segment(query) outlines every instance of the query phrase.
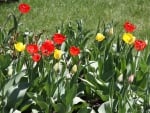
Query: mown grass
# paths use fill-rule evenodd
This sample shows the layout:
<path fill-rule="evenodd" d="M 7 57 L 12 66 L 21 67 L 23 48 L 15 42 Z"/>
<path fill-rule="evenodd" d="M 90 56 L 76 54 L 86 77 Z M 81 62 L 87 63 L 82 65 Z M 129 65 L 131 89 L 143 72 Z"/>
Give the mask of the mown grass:
<path fill-rule="evenodd" d="M 149 28 L 150 24 L 150 17 L 149 13 L 150 9 L 150 4 L 149 0 L 20 0 L 20 2 L 25 2 L 31 5 L 31 12 L 23 17 L 22 20 L 23 26 L 22 24 L 21 29 L 26 30 L 37 32 L 44 30 L 48 31 L 50 34 L 54 32 L 55 32 L 55 30 L 56 26 L 60 26 L 62 22 L 66 23 L 70 21 L 74 21 L 80 19 L 82 19 L 86 28 L 89 29 L 96 29 L 99 19 L 101 23 L 102 22 L 108 23 L 112 21 L 113 21 L 118 24 L 117 30 L 120 29 L 125 21 L 128 20 L 137 25 L 136 36 L 140 38 L 148 38 L 148 36 L 150 36 Z M 4 4 L 0 5 L 0 25 L 2 25 L 5 20 L 6 19 L 8 14 L 13 11 L 17 14 L 19 14 L 17 9 L 18 3 L 11 3 L 9 4 Z"/>

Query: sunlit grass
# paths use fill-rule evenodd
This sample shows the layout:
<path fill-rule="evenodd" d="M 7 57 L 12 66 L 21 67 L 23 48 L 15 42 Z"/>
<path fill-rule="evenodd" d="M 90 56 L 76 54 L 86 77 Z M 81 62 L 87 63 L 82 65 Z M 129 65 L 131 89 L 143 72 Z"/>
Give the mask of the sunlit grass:
<path fill-rule="evenodd" d="M 89 29 L 96 29 L 98 22 L 98 21 L 107 23 L 113 21 L 117 24 L 119 28 L 123 26 L 121 25 L 127 20 L 128 20 L 137 25 L 136 36 L 140 37 L 141 38 L 147 38 L 150 34 L 149 29 L 150 23 L 149 21 L 150 15 L 148 14 L 150 10 L 150 4 L 149 0 L 96 0 L 45 0 L 22 0 L 19 2 L 25 2 L 29 4 L 30 4 L 32 9 L 30 13 L 24 16 L 23 15 L 22 21 L 23 25 L 19 27 L 21 27 L 21 29 L 33 31 L 38 32 L 42 30 L 46 30 L 50 33 L 55 32 L 55 30 L 56 26 L 60 26 L 62 22 L 76 21 L 74 20 L 82 19 L 86 28 Z M 2 24 L 7 17 L 8 13 L 14 11 L 18 13 L 17 9 L 18 3 L 13 3 L 9 4 L 4 4 L 0 5 L 0 25 L 3 25 Z"/>

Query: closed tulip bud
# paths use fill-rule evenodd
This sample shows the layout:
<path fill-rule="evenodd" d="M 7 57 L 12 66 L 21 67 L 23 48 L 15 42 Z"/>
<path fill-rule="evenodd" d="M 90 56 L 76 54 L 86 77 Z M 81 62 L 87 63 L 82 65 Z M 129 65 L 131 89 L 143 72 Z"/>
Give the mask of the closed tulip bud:
<path fill-rule="evenodd" d="M 134 79 L 134 75 L 133 74 L 128 77 L 128 82 L 131 83 L 132 83 Z"/>
<path fill-rule="evenodd" d="M 74 65 L 73 66 L 71 70 L 72 75 L 73 74 L 77 72 L 77 65 L 76 64 Z"/>
<path fill-rule="evenodd" d="M 59 71 L 59 63 L 56 63 L 53 68 L 55 71 Z"/>
<path fill-rule="evenodd" d="M 123 81 L 123 74 L 121 74 L 120 76 L 119 74 L 118 81 L 121 82 Z"/>
<path fill-rule="evenodd" d="M 147 46 L 148 44 L 148 40 L 146 38 L 145 42 Z"/>
<path fill-rule="evenodd" d="M 117 50 L 117 44 L 113 44 L 112 47 L 112 49 L 115 53 Z"/>
<path fill-rule="evenodd" d="M 112 35 L 113 35 L 114 31 L 112 26 L 109 30 L 109 34 Z"/>
<path fill-rule="evenodd" d="M 8 67 L 8 75 L 11 76 L 13 72 L 13 68 L 12 65 Z"/>

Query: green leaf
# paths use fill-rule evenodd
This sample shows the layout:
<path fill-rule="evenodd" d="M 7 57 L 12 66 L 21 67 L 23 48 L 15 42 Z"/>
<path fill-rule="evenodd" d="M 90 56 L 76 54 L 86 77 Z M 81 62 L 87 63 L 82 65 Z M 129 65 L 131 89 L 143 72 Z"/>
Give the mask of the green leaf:
<path fill-rule="evenodd" d="M 109 98 L 109 92 L 106 96 L 106 93 L 105 95 L 103 91 L 99 90 L 95 90 L 96 94 L 100 96 L 99 97 L 103 100 L 101 101 L 107 101 Z"/>
<path fill-rule="evenodd" d="M 74 97 L 73 101 L 73 105 L 80 103 L 84 103 L 85 101 L 79 97 Z"/>
<path fill-rule="evenodd" d="M 14 76 L 16 85 L 17 84 L 20 82 L 21 78 L 25 76 L 27 71 L 28 70 L 22 70 L 22 71 L 18 73 L 15 75 Z"/>
<path fill-rule="evenodd" d="M 66 90 L 65 103 L 67 105 L 72 104 L 73 100 L 74 96 L 75 97 L 77 90 L 77 85 L 75 84 L 69 89 L 67 86 Z"/>
<path fill-rule="evenodd" d="M 13 24 L 14 24 L 12 28 L 9 30 L 8 35 L 9 35 L 17 30 L 18 26 L 18 22 L 16 16 L 13 14 L 10 15 L 13 17 Z"/>
<path fill-rule="evenodd" d="M 80 78 L 81 80 L 91 87 L 95 89 L 96 87 L 96 86 L 87 80 Z"/>
<path fill-rule="evenodd" d="M 101 105 L 98 109 L 98 113 L 112 113 L 110 107 L 110 101 L 107 101 L 102 104 Z"/>
<path fill-rule="evenodd" d="M 19 72 L 20 72 L 23 66 L 24 62 L 24 57 L 21 57 L 17 59 L 16 65 L 15 68 L 16 66 L 16 71 Z"/>
<path fill-rule="evenodd" d="M 114 66 L 113 61 L 114 60 L 112 54 L 109 54 L 104 62 L 104 65 L 103 74 L 101 74 L 101 79 L 105 81 L 108 81 L 114 76 L 115 70 Z"/>
<path fill-rule="evenodd" d="M 23 42 L 24 44 L 24 37 L 22 35 L 16 38 L 17 43 L 18 42 Z"/>
<path fill-rule="evenodd" d="M 31 92 L 27 92 L 27 95 L 32 99 L 35 101 L 37 96 L 37 94 Z"/>
<path fill-rule="evenodd" d="M 123 73 L 126 69 L 126 60 L 124 56 L 121 56 L 121 69 Z"/>
<path fill-rule="evenodd" d="M 25 111 L 26 110 L 32 105 L 32 101 L 30 100 L 28 100 L 26 101 L 20 105 L 21 107 L 20 108 L 21 112 Z"/>
<path fill-rule="evenodd" d="M 28 88 L 28 83 L 21 83 L 15 86 L 11 86 L 8 91 L 8 95 L 7 106 L 12 107 L 16 106 L 16 107 L 20 105 L 23 99 L 24 95 L 25 95 Z"/>
<path fill-rule="evenodd" d="M 36 94 L 38 93 L 27 92 L 27 95 L 32 99 L 33 99 L 36 104 L 43 110 L 47 113 L 48 113 L 49 105 L 45 102 L 44 97 L 41 97 L 43 96 Z"/>
<path fill-rule="evenodd" d="M 90 113 L 91 111 L 91 110 L 86 108 L 82 108 L 76 113 Z"/>
<path fill-rule="evenodd" d="M 43 110 L 47 113 L 48 113 L 49 106 L 45 101 L 41 101 L 37 100 L 36 102 L 42 110 Z"/>
<path fill-rule="evenodd" d="M 11 56 L 8 54 L 4 55 L 0 55 L 0 69 L 4 69 L 8 67 L 10 65 L 11 61 Z"/>
<path fill-rule="evenodd" d="M 54 108 L 56 113 L 66 113 L 66 111 L 65 106 L 61 103 L 56 103 L 58 104 L 54 104 Z"/>
<path fill-rule="evenodd" d="M 147 59 L 147 65 L 150 65 L 150 53 Z"/>
<path fill-rule="evenodd" d="M 4 35 L 2 31 L 0 29 L 0 45 L 3 44 L 4 39 Z"/>

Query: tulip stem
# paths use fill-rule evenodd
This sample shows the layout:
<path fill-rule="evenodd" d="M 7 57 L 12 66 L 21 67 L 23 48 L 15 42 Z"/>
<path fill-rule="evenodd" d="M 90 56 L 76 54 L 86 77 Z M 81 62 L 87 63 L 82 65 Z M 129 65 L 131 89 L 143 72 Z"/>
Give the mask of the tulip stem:
<path fill-rule="evenodd" d="M 1 29 L 2 31 L 4 29 L 10 19 L 12 14 L 9 14 L 8 17 L 4 23 Z"/>
<path fill-rule="evenodd" d="M 135 59 L 135 65 L 134 76 L 136 76 L 136 73 L 138 65 L 140 55 L 140 51 L 139 53 L 138 51 Z"/>

